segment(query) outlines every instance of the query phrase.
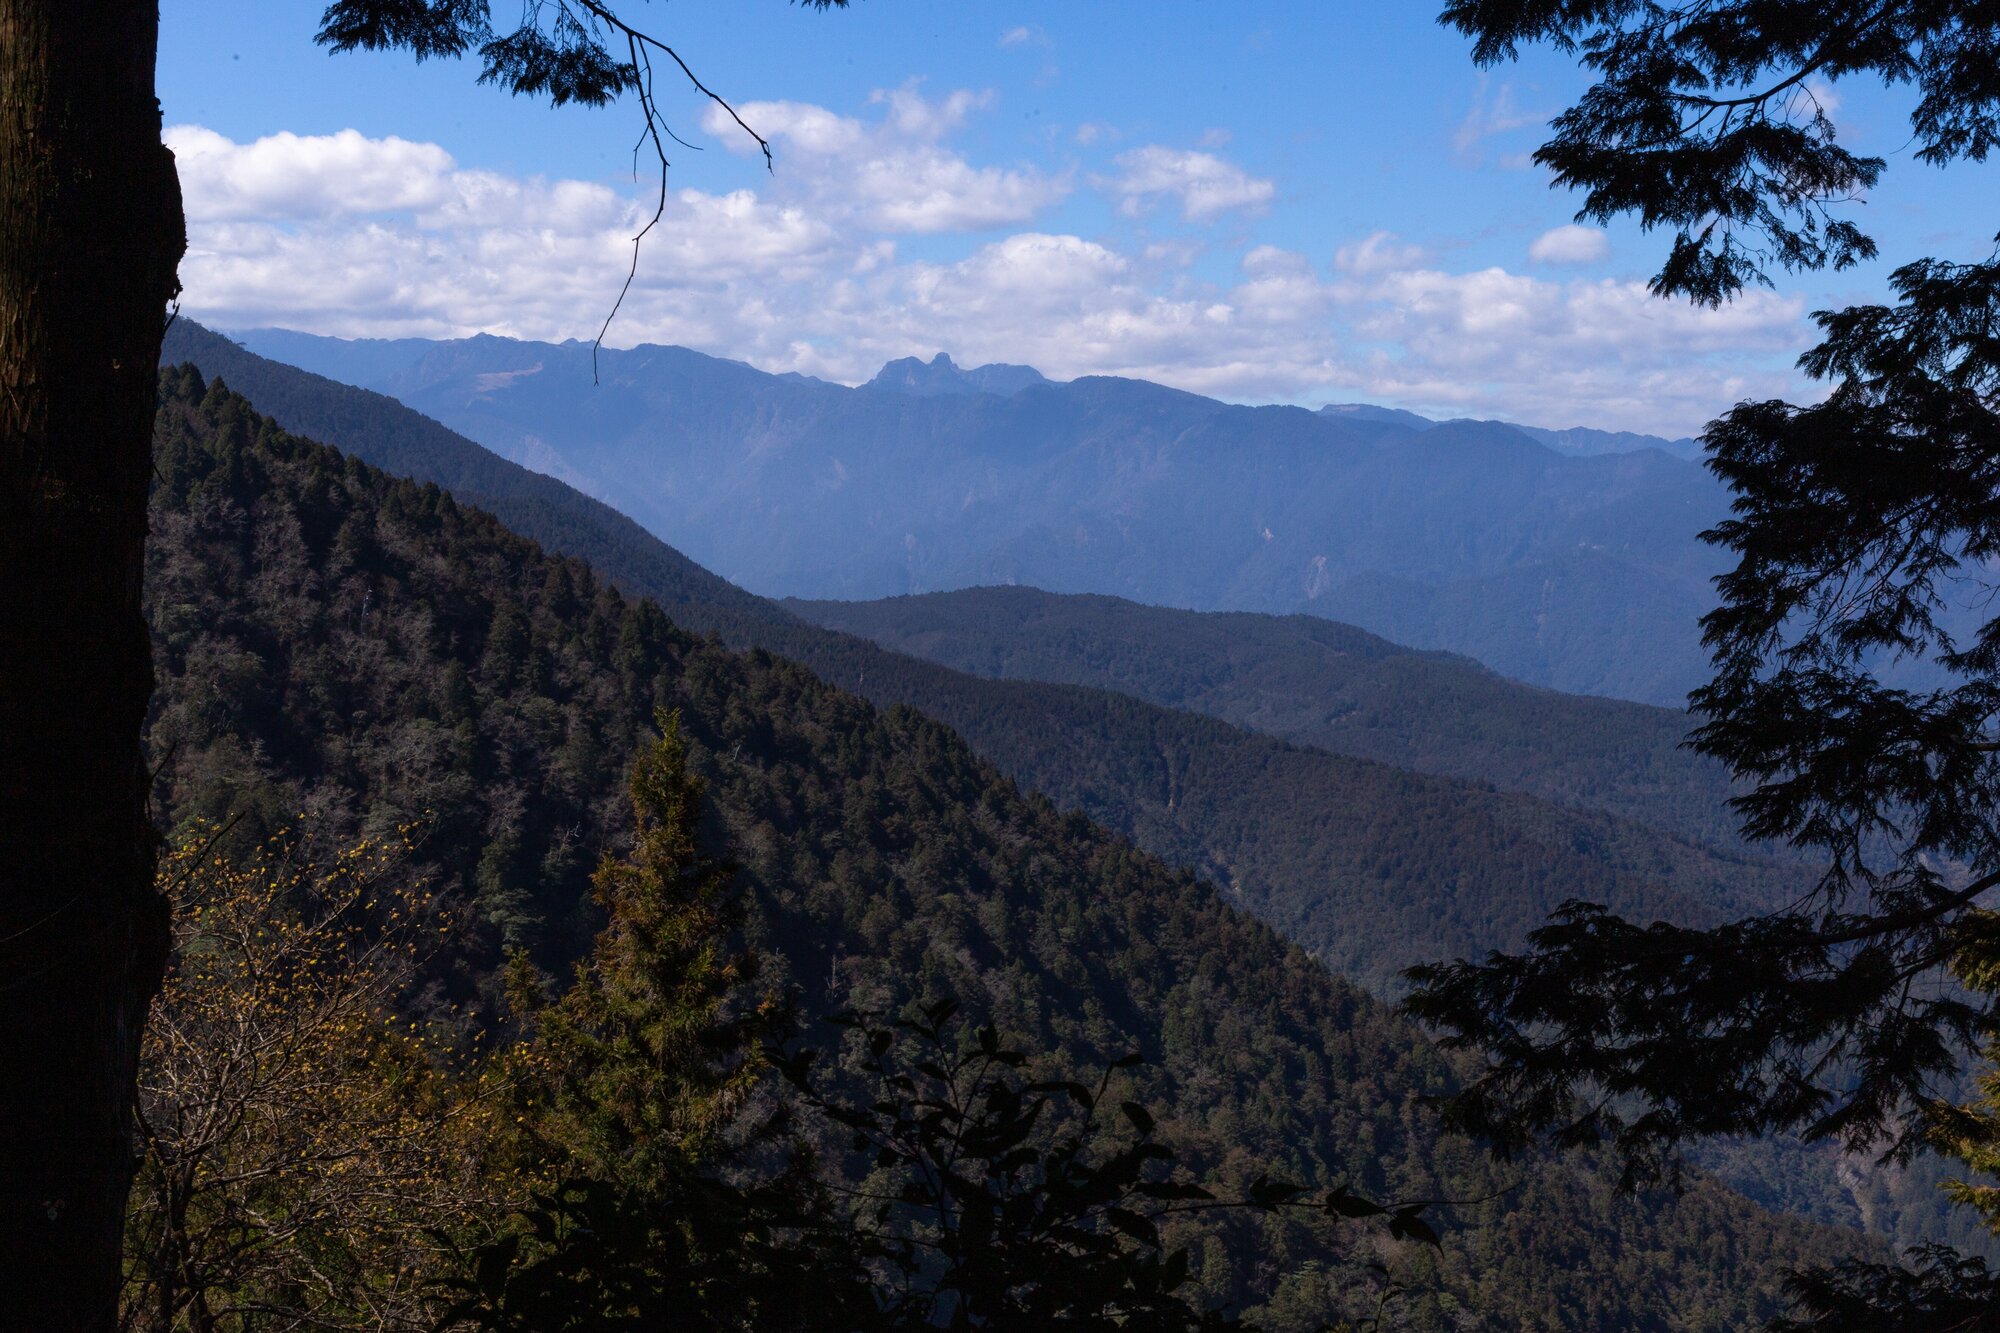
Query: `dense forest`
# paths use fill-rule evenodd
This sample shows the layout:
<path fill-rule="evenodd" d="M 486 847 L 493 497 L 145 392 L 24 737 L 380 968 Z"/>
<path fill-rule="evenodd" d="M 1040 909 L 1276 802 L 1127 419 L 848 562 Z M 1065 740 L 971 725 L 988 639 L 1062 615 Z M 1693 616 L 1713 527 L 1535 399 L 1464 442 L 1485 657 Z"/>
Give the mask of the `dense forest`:
<path fill-rule="evenodd" d="M 1701 830 L 1719 824 L 1700 767 L 1666 746 L 1666 711 L 1519 686 L 1452 658 L 1397 650 L 1382 669 L 1432 662 L 1437 676 L 1416 675 L 1424 704 L 1445 714 L 1481 712 L 1457 696 L 1494 707 L 1465 719 L 1467 739 L 1454 749 L 1440 731 L 1426 753 L 1454 756 L 1480 782 L 1446 782 L 1313 750 L 1100 689 L 987 681 L 818 626 L 714 576 L 600 501 L 499 457 L 391 399 L 262 358 L 186 319 L 169 332 L 167 350 L 221 376 L 278 421 L 391 471 L 433 482 L 555 551 L 578 557 L 622 589 L 656 600 L 677 625 L 776 653 L 885 708 L 908 703 L 947 723 L 1014 781 L 1088 813 L 1150 851 L 1227 886 L 1240 904 L 1316 934 L 1312 945 L 1345 976 L 1395 990 L 1402 964 L 1451 952 L 1474 953 L 1518 935 L 1564 898 L 1587 887 L 1644 910 L 1691 910 L 1703 919 L 1790 881 L 1781 871 L 1665 836 L 1635 822 L 1491 791 L 1508 774 L 1531 789 L 1537 775 L 1574 799 L 1581 781 L 1606 801 L 1656 787 Z M 1982 1253 L 1989 1238 L 1966 1213 L 1951 1214 L 1935 1185 L 1942 1165 L 1925 1158 L 1906 1171 L 1830 1150 L 1730 1142 L 1704 1151 L 1706 1164 L 1765 1204 L 1912 1244 L 1941 1238 Z M 1309 622 L 1335 643 L 1390 646 L 1350 627 Z M 1546 738 L 1553 748 L 1540 764 L 1520 759 L 1525 747 Z M 1635 750 L 1651 760 L 1621 779 L 1621 757 Z M 1566 868 L 1567 880 L 1539 874 L 1537 856 Z"/>
<path fill-rule="evenodd" d="M 1568 810 L 1545 799 L 1496 793 L 1491 775 L 1472 782 L 1426 777 L 1266 737 L 1111 691 L 985 680 L 883 649 L 859 636 L 823 630 L 704 571 L 597 501 L 500 459 L 390 400 L 254 357 L 206 330 L 177 328 L 167 349 L 238 385 L 262 409 L 301 432 L 331 439 L 382 467 L 431 480 L 553 549 L 581 557 L 624 589 L 656 600 L 682 625 L 781 655 L 884 707 L 908 703 L 952 727 L 1011 778 L 1123 833 L 1143 848 L 1215 879 L 1343 974 L 1391 991 L 1401 968 L 1413 962 L 1512 944 L 1565 898 L 1619 903 L 1621 910 L 1712 917 L 1735 906 L 1766 901 L 1794 886 L 1791 872 L 1736 854 L 1719 853 L 1596 809 Z M 1573 768 L 1600 774 L 1615 766 L 1622 728 L 1606 740 L 1612 757 L 1592 758 L 1579 738 Z M 1519 710 L 1493 729 L 1553 729 L 1556 724 Z M 1562 697 L 1525 689 L 1535 704 Z"/>
<path fill-rule="evenodd" d="M 862 635 L 886 647 L 979 676 L 1093 686 L 1200 713 L 1306 745 L 1424 772 L 1476 781 L 1634 820 L 1687 839 L 1727 848 L 1739 846 L 1736 818 L 1726 805 L 1731 789 L 1724 766 L 1681 747 L 1690 724 L 1684 711 L 1541 689 L 1507 679 L 1466 657 L 1408 648 L 1321 616 L 1185 611 L 1093 595 L 1057 595 L 1030 588 L 992 587 L 861 602 L 783 602 L 788 609 L 823 626 Z"/>
<path fill-rule="evenodd" d="M 706 835 L 734 850 L 752 906 L 744 930 L 811 1015 L 848 1002 L 880 1007 L 949 996 L 1060 1067 L 1088 1071 L 1137 1048 L 1151 1060 L 1133 1088 L 1160 1111 L 1160 1134 L 1204 1181 L 1243 1187 L 1262 1170 L 1313 1183 L 1344 1181 L 1386 1197 L 1487 1200 L 1442 1212 L 1443 1248 L 1376 1244 L 1275 1220 L 1190 1237 L 1199 1296 L 1248 1302 L 1276 1329 L 1351 1312 L 1355 1257 L 1380 1253 L 1412 1288 L 1393 1316 L 1409 1328 L 1735 1328 L 1773 1308 L 1781 1268 L 1855 1252 L 1854 1236 L 1767 1214 L 1710 1183 L 1679 1198 L 1624 1199 L 1585 1161 L 1498 1166 L 1436 1130 L 1423 1099 L 1451 1087 L 1452 1069 L 1405 1024 L 1199 880 L 1018 788 L 942 726 L 907 708 L 881 710 L 776 657 L 689 634 L 652 602 L 623 596 L 580 559 L 553 556 L 435 486 L 396 480 L 334 450 L 288 435 L 229 390 L 186 367 L 164 376 L 147 590 L 161 682 L 149 729 L 163 823 L 183 830 L 204 819 L 242 849 L 299 820 L 330 840 L 418 828 L 417 856 L 439 891 L 466 904 L 471 919 L 433 965 L 429 1004 L 491 1004 L 500 949 L 518 943 L 549 970 L 580 954 L 598 924 L 587 888 L 593 869 L 631 836 L 621 777 L 661 706 L 679 711 L 691 767 L 707 783 Z"/>

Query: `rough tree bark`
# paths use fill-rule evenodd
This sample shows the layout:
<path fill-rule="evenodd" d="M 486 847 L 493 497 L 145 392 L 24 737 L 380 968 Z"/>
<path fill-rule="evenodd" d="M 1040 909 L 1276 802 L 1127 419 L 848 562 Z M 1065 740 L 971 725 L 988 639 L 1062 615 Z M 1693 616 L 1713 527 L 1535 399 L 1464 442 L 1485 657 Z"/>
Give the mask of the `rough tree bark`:
<path fill-rule="evenodd" d="M 156 836 L 149 825 L 139 734 L 153 679 L 139 595 L 158 349 L 185 242 L 179 190 L 154 88 L 158 9 L 153 0 L 0 0 L 0 1328 L 58 1331 L 112 1328 L 117 1297 L 120 1226 L 133 1164 L 130 1121 L 139 1033 L 164 962 L 166 914 L 153 887 Z"/>

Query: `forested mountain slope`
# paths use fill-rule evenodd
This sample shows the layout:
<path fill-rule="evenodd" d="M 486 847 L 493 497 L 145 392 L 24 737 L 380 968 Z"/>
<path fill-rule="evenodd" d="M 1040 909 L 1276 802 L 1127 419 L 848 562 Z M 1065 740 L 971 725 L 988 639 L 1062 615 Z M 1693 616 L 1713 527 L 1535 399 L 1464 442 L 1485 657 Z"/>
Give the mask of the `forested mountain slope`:
<path fill-rule="evenodd" d="M 1085 685 L 1118 691 L 1168 707 L 1194 711 L 1303 744 L 1419 771 L 1485 782 L 1577 807 L 1608 811 L 1690 839 L 1728 848 L 1738 844 L 1726 768 L 1680 747 L 1691 723 L 1683 711 L 1544 690 L 1501 677 L 1467 658 L 1403 647 L 1357 628 L 1313 616 L 1181 611 L 1095 595 L 1058 595 L 1027 588 L 990 587 L 856 603 L 787 601 L 786 608 L 822 626 L 864 636 L 887 648 L 985 677 Z"/>
<path fill-rule="evenodd" d="M 677 708 L 710 792 L 716 829 L 736 847 L 757 906 L 753 930 L 815 1009 L 948 992 L 1076 1068 L 1138 1046 L 1156 1059 L 1146 1088 L 1185 1159 L 1213 1178 L 1240 1181 L 1265 1168 L 1407 1196 L 1498 1199 L 1463 1208 L 1442 1252 L 1390 1256 L 1417 1287 L 1397 1318 L 1409 1328 L 1735 1329 L 1770 1309 L 1779 1268 L 1853 1250 L 1854 1237 L 1769 1215 L 1706 1183 L 1682 1199 L 1620 1200 L 1580 1161 L 1497 1169 L 1434 1130 L 1419 1098 L 1449 1086 L 1449 1069 L 1411 1030 L 1195 879 L 1020 791 L 946 729 L 906 708 L 883 712 L 768 654 L 738 654 L 676 627 L 654 605 L 617 595 L 580 560 L 556 558 L 433 486 L 392 479 L 354 459 L 286 435 L 234 395 L 185 369 L 165 374 L 147 591 L 161 680 L 149 733 L 165 818 L 235 817 L 230 836 L 249 840 L 299 814 L 335 836 L 418 820 L 439 879 L 474 902 L 486 934 L 465 944 L 461 985 L 475 986 L 501 938 L 533 945 L 547 962 L 573 952 L 590 926 L 581 895 L 591 865 L 622 834 L 622 767 L 657 704 Z M 1303 1229 L 1249 1226 L 1248 1250 L 1196 1242 L 1204 1291 L 1267 1298 L 1270 1326 L 1286 1329 L 1339 1311 L 1348 1272 Z"/>
<path fill-rule="evenodd" d="M 862 638 L 824 630 L 726 584 L 627 524 L 606 521 L 604 506 L 498 459 L 391 401 L 258 358 L 197 327 L 167 348 L 222 376 L 303 433 L 323 433 L 372 462 L 379 457 L 493 507 L 520 530 L 558 550 L 584 556 L 628 593 L 658 597 L 678 623 L 781 654 L 884 706 L 907 702 L 951 726 L 1010 777 L 1133 838 L 1141 847 L 1213 877 L 1343 973 L 1385 990 L 1410 962 L 1514 944 L 1564 899 L 1585 896 L 1643 916 L 1677 914 L 1698 918 L 1769 899 L 1790 885 L 1786 872 L 1691 845 L 1625 820 L 1298 747 L 1213 721 L 1098 690 L 983 680 L 885 650 Z M 458 476 L 491 490 L 460 491 Z"/>
<path fill-rule="evenodd" d="M 933 371 L 852 389 L 667 347 L 605 349 L 493 339 L 358 344 L 265 332 L 251 345 L 381 390 L 508 457 L 606 500 L 709 569 L 761 594 L 853 599 L 1004 583 L 1124 596 L 1153 605 L 1327 615 L 1404 642 L 1468 653 L 1507 675 L 1559 688 L 1676 705 L 1705 672 L 1694 621 L 1713 601 L 1707 580 L 1724 562 L 1695 535 L 1727 512 L 1722 486 L 1697 463 L 1655 451 L 1568 457 L 1499 422 L 1455 421 L 1422 428 L 1288 407 L 1239 407 L 1141 381 L 1096 377 L 1059 384 L 1023 378 L 963 383 L 971 373 L 944 367 L 963 392 L 932 392 Z"/>
<path fill-rule="evenodd" d="M 489 487 L 481 502 L 506 514 L 510 523 L 556 550 L 585 556 L 623 588 L 660 599 L 678 624 L 720 634 L 732 644 L 766 646 L 885 706 L 910 699 L 952 714 L 975 747 L 1058 759 L 1060 751 L 1019 746 L 1020 738 L 1047 735 L 1052 710 L 1090 699 L 1091 692 L 1008 689 L 880 648 L 867 640 L 818 628 L 713 576 L 595 500 L 501 459 L 390 399 L 258 357 L 183 320 L 169 337 L 169 350 L 223 371 L 256 396 L 283 402 L 294 419 L 328 432 L 361 457 L 391 456 L 421 479 Z M 1407 862 L 1396 884 L 1364 878 L 1362 910 L 1344 924 L 1344 946 L 1373 975 L 1389 980 L 1395 959 L 1426 947 L 1435 955 L 1472 919 L 1524 925 L 1567 893 L 1562 882 L 1538 876 L 1529 887 L 1540 896 L 1525 904 L 1483 899 L 1456 889 L 1477 852 L 1461 842 L 1455 862 L 1426 848 Z M 1940 1237 L 1937 1190 L 1925 1181 L 1824 1154 L 1772 1158 L 1733 1153 L 1729 1178 L 1757 1191 L 1757 1197 L 1828 1220 L 1870 1225 L 1910 1243 Z M 1121 735 L 1114 753 L 1139 759 L 1114 769 L 1143 780 L 1136 789 L 1099 781 L 1090 788 L 1095 809 L 1157 853 L 1186 857 L 1192 867 L 1226 865 L 1243 839 L 1209 808 L 1209 824 L 1191 831 L 1162 808 L 1152 766 L 1162 757 L 1154 729 L 1137 728 Z M 1309 809 L 1281 843 L 1307 867 L 1375 855 L 1364 840 L 1384 823 L 1327 818 Z M 1153 719 L 1169 731 L 1192 721 L 1106 699 L 1091 725 Z M 1262 906 L 1322 887 L 1309 880 L 1283 882 L 1249 898 Z M 1224 796 L 1260 817 L 1261 789 L 1252 785 Z M 1254 881 L 1270 867 L 1267 851 L 1236 869 L 1240 879 Z M 1095 753 L 1084 756 L 1093 774 L 1115 771 Z M 1443 886 L 1418 872 L 1440 868 L 1453 879 Z M 1347 765 L 1349 774 L 1386 776 L 1372 765 Z M 1414 941 L 1400 933 L 1412 921 L 1429 933 Z M 1230 727 L 1207 727 L 1202 734 L 1229 736 Z M 1181 770 L 1208 769 L 1185 755 Z M 1051 781 L 1067 783 L 1071 776 L 1057 769 Z"/>

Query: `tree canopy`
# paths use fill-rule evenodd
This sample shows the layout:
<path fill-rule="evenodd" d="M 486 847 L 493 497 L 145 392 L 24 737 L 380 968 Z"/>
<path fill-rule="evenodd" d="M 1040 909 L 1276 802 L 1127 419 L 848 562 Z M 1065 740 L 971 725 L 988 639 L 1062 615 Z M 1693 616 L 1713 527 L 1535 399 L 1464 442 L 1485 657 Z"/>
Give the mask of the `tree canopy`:
<path fill-rule="evenodd" d="M 1784 910 L 1707 929 L 1626 921 L 1591 903 L 1568 904 L 1521 954 L 1416 969 L 1413 1009 L 1457 1043 L 1489 1052 L 1483 1075 L 1456 1104 L 1456 1118 L 1510 1151 L 1538 1138 L 1617 1144 L 1635 1180 L 1671 1167 L 1671 1147 L 1691 1137 L 1786 1130 L 1908 1152 L 1924 1139 L 1927 1112 L 1996 1016 L 1992 996 L 1948 985 L 1943 970 L 1992 939 L 1994 919 L 1973 907 L 2000 879 L 1999 623 L 1990 614 L 1990 568 L 2000 539 L 2000 261 L 1957 263 L 1920 257 L 1893 272 L 1893 302 L 1816 313 L 1823 339 L 1799 363 L 1830 389 L 1818 403 L 1744 402 L 1709 425 L 1710 466 L 1734 488 L 1733 516 L 1704 535 L 1737 556 L 1703 625 L 1715 675 L 1690 697 L 1700 719 L 1691 744 L 1726 761 L 1750 789 L 1735 801 L 1749 834 L 1814 852 L 1824 868 L 1814 890 Z M 1675 235 L 1653 289 L 1713 305 L 1782 269 L 1845 268 L 1878 252 L 1841 207 L 1877 182 L 1886 164 L 1845 149 L 1821 93 L 1830 80 L 1868 77 L 1915 90 L 1910 126 L 1920 162 L 1982 161 L 1995 145 L 2000 76 L 2000 7 L 1989 3 L 1734 1 L 1679 5 L 1571 0 L 1461 0 L 1441 17 L 1474 40 L 1477 60 L 1502 61 L 1533 41 L 1573 53 L 1596 78 L 1535 156 L 1562 185 L 1585 191 L 1581 218 L 1631 216 Z"/>
<path fill-rule="evenodd" d="M 1671 252 L 1653 282 L 1655 291 L 1716 305 L 1751 283 L 1770 283 L 1769 269 L 1846 268 L 1877 255 L 1877 244 L 1840 210 L 1877 183 L 1887 163 L 1845 149 L 1822 93 L 1834 80 L 1858 76 L 1914 86 L 1919 97 L 1910 117 L 1917 160 L 1933 165 L 1984 159 L 2000 139 L 2000 12 L 1991 4 L 1952 0 L 1729 0 L 1668 5 L 1644 0 L 1451 0 L 1439 20 L 1473 39 L 1475 60 L 1488 65 L 1514 58 L 1523 44 L 1546 43 L 1575 57 L 1598 81 L 1551 123 L 1556 134 L 1533 155 L 1561 186 L 1584 191 L 1580 220 L 1636 215 L 1646 228 L 1673 228 Z"/>

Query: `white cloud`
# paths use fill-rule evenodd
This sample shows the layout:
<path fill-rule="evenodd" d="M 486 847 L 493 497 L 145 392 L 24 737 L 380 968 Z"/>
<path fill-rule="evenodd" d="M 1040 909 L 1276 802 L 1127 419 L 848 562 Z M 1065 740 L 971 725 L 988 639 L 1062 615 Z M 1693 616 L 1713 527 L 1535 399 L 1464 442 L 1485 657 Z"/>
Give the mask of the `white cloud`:
<path fill-rule="evenodd" d="M 765 124 L 801 162 L 761 189 L 673 191 L 611 336 L 616 343 L 681 343 L 769 368 L 860 382 L 891 357 L 946 349 L 963 362 L 1028 362 L 1057 377 L 1124 373 L 1240 400 L 1376 399 L 1453 413 L 1683 434 L 1740 397 L 1795 390 L 1789 363 L 1808 338 L 1800 300 L 1759 291 L 1715 312 L 1654 300 L 1639 282 L 1538 277 L 1493 267 L 1458 272 L 1386 232 L 1355 238 L 1325 261 L 1267 244 L 1230 254 L 1196 238 L 1131 240 L 1031 227 L 901 253 L 895 236 L 950 220 L 1030 213 L 1040 182 L 1010 196 L 1009 174 L 966 161 L 923 138 L 977 110 L 942 99 L 898 112 L 888 96 L 882 121 L 866 122 L 795 104 L 770 104 Z M 179 126 L 171 134 L 185 152 L 191 247 L 182 270 L 189 313 L 229 328 L 274 324 L 348 336 L 503 334 L 550 339 L 593 335 L 626 277 L 631 237 L 651 211 L 645 190 L 460 169 L 436 146 L 342 135 L 235 143 L 205 130 Z M 341 206 L 313 214 L 309 201 L 339 198 Z M 903 178 L 882 180 L 890 160 L 903 163 Z"/>
<path fill-rule="evenodd" d="M 974 167 L 940 142 L 993 100 L 990 94 L 959 90 L 936 100 L 925 99 L 913 85 L 874 94 L 870 103 L 886 109 L 881 120 L 871 123 L 803 103 L 753 102 L 737 108 L 743 119 L 785 151 L 785 169 L 774 187 L 808 201 L 822 214 L 845 214 L 879 230 L 911 234 L 985 229 L 1028 222 L 1070 192 L 1069 179 L 1030 168 Z M 709 107 L 702 127 L 740 153 L 755 153 L 756 147 L 719 107 Z"/>
<path fill-rule="evenodd" d="M 936 102 L 924 99 L 913 82 L 894 90 L 875 90 L 868 99 L 872 105 L 886 105 L 889 109 L 888 126 L 897 134 L 910 138 L 934 142 L 962 126 L 972 111 L 990 108 L 995 100 L 991 91 L 956 90 Z"/>
<path fill-rule="evenodd" d="M 302 218 L 423 208 L 444 202 L 454 162 L 442 147 L 395 138 L 369 139 L 352 129 L 325 136 L 300 136 L 284 131 L 241 146 L 205 128 L 178 125 L 165 132 L 165 142 L 174 152 L 191 219 L 266 217 Z"/>
<path fill-rule="evenodd" d="M 1516 130 L 1545 123 L 1548 118 L 1546 113 L 1525 110 L 1519 105 L 1514 86 L 1505 81 L 1495 87 L 1489 77 L 1481 74 L 1476 85 L 1473 103 L 1455 130 L 1452 142 L 1454 152 L 1463 162 L 1476 163 L 1483 159 L 1482 146 L 1487 140 L 1507 135 Z M 1502 158 L 1502 165 L 1514 167 L 1526 161 L 1520 155 L 1510 155 Z"/>
<path fill-rule="evenodd" d="M 1587 264 L 1601 260 L 1609 254 L 1609 240 L 1602 229 L 1576 224 L 1566 224 L 1543 233 L 1529 247 L 1529 257 L 1533 262 L 1555 265 Z"/>
<path fill-rule="evenodd" d="M 788 101 L 759 101 L 744 103 L 735 114 L 769 140 L 787 142 L 806 158 L 842 156 L 863 150 L 868 134 L 861 122 L 815 105 Z M 703 129 L 723 142 L 731 151 L 748 156 L 759 151 L 753 139 L 743 133 L 731 114 L 712 104 L 704 111 Z"/>
<path fill-rule="evenodd" d="M 1641 282 L 1575 280 L 1559 284 L 1492 268 L 1461 274 L 1423 267 L 1393 267 L 1360 275 L 1340 284 L 1339 302 L 1359 340 L 1368 345 L 1361 382 L 1381 397 L 1546 424 L 1587 424 L 1672 434 L 1689 431 L 1745 395 L 1782 394 L 1795 385 L 1789 363 L 1806 341 L 1803 300 L 1756 291 L 1717 311 L 1654 298 Z"/>
<path fill-rule="evenodd" d="M 1134 215 L 1159 195 L 1178 198 L 1185 219 L 1204 223 L 1232 210 L 1261 211 L 1276 196 L 1274 182 L 1254 176 L 1210 153 L 1151 145 L 1122 154 L 1115 160 L 1123 174 L 1102 183 L 1120 199 L 1121 210 Z"/>
<path fill-rule="evenodd" d="M 1392 233 L 1377 230 L 1359 242 L 1339 247 L 1335 254 L 1335 268 L 1345 273 L 1357 275 L 1368 275 L 1415 267 L 1425 262 L 1427 256 L 1421 247 L 1401 243 Z"/>
<path fill-rule="evenodd" d="M 1044 44 L 1046 40 L 1037 29 L 1023 25 L 1010 27 L 1002 33 L 999 39 L 999 45 L 1004 48 L 1013 48 L 1033 44 Z"/>

